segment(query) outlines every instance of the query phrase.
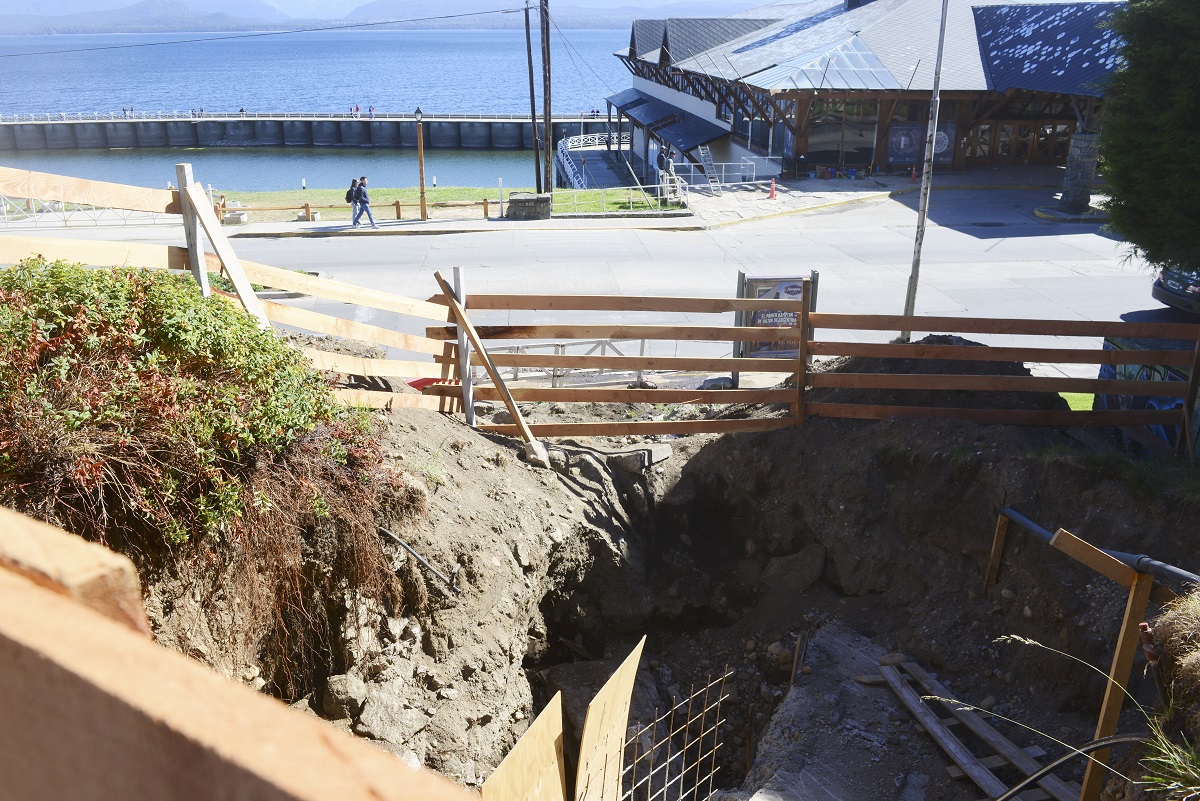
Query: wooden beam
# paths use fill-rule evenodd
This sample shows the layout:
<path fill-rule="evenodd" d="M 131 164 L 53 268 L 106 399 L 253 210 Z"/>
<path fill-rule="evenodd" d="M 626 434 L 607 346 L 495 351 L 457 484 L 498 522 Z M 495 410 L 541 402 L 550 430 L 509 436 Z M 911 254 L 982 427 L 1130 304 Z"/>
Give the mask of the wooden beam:
<path fill-rule="evenodd" d="M 1147 607 L 1153 583 L 1151 574 L 1136 573 L 1129 592 L 1096 728 L 1094 739 L 1101 739 L 1113 735 L 1116 731 L 1118 721 L 1126 696 L 1126 688 L 1140 641 L 1139 625 L 1146 619 Z M 1097 801 L 1107 774 L 1106 765 L 1112 749 L 1104 749 L 1093 753 L 1087 764 L 1078 801 Z"/>
<path fill-rule="evenodd" d="M 292 306 L 269 301 L 261 301 L 268 318 L 274 322 L 322 334 L 357 340 L 399 349 L 438 356 L 443 355 L 445 343 L 403 333 L 390 329 L 323 314 Z"/>
<path fill-rule="evenodd" d="M 1003 334 L 1014 335 L 1152 338 L 1185 340 L 1193 344 L 1200 334 L 1200 325 L 1176 323 L 1152 323 L 998 318 L 968 318 L 956 317 L 817 313 L 812 314 L 814 327 L 837 329 L 889 331 L 915 331 L 937 333 Z"/>
<path fill-rule="evenodd" d="M 420 408 L 445 412 L 452 411 L 454 398 L 440 398 L 416 393 L 340 388 L 334 390 L 335 397 L 343 404 L 353 406 L 363 406 L 376 409 L 405 408 Z"/>
<path fill-rule="evenodd" d="M 1178 411 L 1137 410 L 1123 411 L 1017 410 L 1009 409 L 986 409 L 955 407 L 929 407 L 811 402 L 807 403 L 810 416 L 868 420 L 881 420 L 897 417 L 950 418 L 993 424 L 1066 426 L 1091 424 L 1112 425 L 1150 425 L 1176 422 Z"/>
<path fill-rule="evenodd" d="M 1060 528 L 1051 539 L 1050 545 L 1084 565 L 1126 588 L 1132 587 L 1138 574 L 1135 570 L 1084 540 Z"/>
<path fill-rule="evenodd" d="M 809 385 L 815 388 L 855 388 L 903 390 L 1043 392 L 1049 393 L 1070 392 L 1140 396 L 1162 396 L 1172 394 L 1172 384 L 1182 389 L 1182 382 L 1150 381 L 1042 376 L 1028 376 L 859 373 L 814 373 L 809 379 Z"/>
<path fill-rule="evenodd" d="M 221 263 L 226 274 L 234 285 L 239 299 L 246 311 L 258 320 L 263 327 L 269 327 L 270 324 L 245 272 L 239 260 L 214 213 L 202 188 L 197 182 L 180 189 L 186 193 L 196 215 Z"/>
<path fill-rule="evenodd" d="M 963 772 L 990 798 L 1001 797 L 1009 788 L 987 769 L 922 701 L 916 692 L 903 679 L 898 668 L 888 665 L 879 669 L 893 691 L 913 716 Z"/>
<path fill-rule="evenodd" d="M 766 358 L 680 357 L 602 356 L 537 354 L 533 353 L 499 353 L 491 356 L 493 364 L 503 367 L 587 368 L 632 371 L 657 371 L 680 370 L 726 372 L 730 371 L 776 373 L 793 373 L 795 369 L 793 361 Z M 483 366 L 483 359 L 472 352 L 471 365 Z"/>
<path fill-rule="evenodd" d="M 569 325 L 496 325 L 476 327 L 477 336 L 485 340 L 547 339 L 555 340 L 576 339 L 593 339 L 717 341 L 756 341 L 762 339 L 768 329 L 730 326 L 609 325 L 601 324 Z M 457 329 L 453 326 L 427 328 L 426 333 L 430 339 L 449 341 L 457 339 Z M 798 329 L 777 328 L 769 330 L 770 337 L 777 341 L 795 341 L 798 336 Z"/>
<path fill-rule="evenodd" d="M 305 348 L 304 353 L 315 369 L 335 372 L 343 374 L 370 377 L 427 378 L 450 378 L 452 365 L 448 364 L 365 358 L 323 351 L 312 348 Z"/>
<path fill-rule="evenodd" d="M 960 704 L 948 703 L 946 707 L 957 720 L 989 746 L 995 753 L 1025 776 L 1029 776 L 1041 770 L 1043 766 L 1027 753 L 1005 737 L 973 710 L 961 708 Z M 918 683 L 926 693 L 946 699 L 954 698 L 949 690 L 918 664 L 906 661 L 902 666 Z M 1037 784 L 1058 801 L 1075 801 L 1077 790 L 1051 774 Z"/>
<path fill-rule="evenodd" d="M 998 515 L 994 533 L 993 542 L 985 574 L 983 588 L 985 592 L 995 584 L 1001 564 L 1009 520 L 1005 514 Z"/>
<path fill-rule="evenodd" d="M 815 355 L 832 356 L 855 356 L 873 358 L 919 359 L 985 361 L 1011 361 L 1041 363 L 1128 364 L 1147 365 L 1185 365 L 1191 356 L 1187 351 L 1130 351 L 1075 348 L 1036 348 L 938 345 L 844 342 L 816 342 L 810 343 L 810 352 Z"/>
<path fill-rule="evenodd" d="M 310 296 L 339 301 L 436 321 L 448 320 L 448 310 L 445 306 L 350 284 L 312 276 L 308 274 L 247 262 L 243 266 L 251 280 L 273 288 L 302 293 Z"/>
<path fill-rule="evenodd" d="M 1008 760 L 997 754 L 980 759 L 981 764 L 990 769 L 1006 767 L 1010 764 Z M 1021 750 L 1032 758 L 1046 756 L 1045 750 L 1037 746 L 1029 746 Z M 957 779 L 964 778 L 965 774 L 956 765 L 950 765 L 945 768 L 946 773 L 949 778 Z M 1076 794 L 1072 793 L 1071 799 L 1074 801 Z M 1052 797 L 1047 794 L 1047 798 Z M 953 722 L 957 724 L 958 720 Z"/>
<path fill-rule="evenodd" d="M 471 355 L 481 357 L 494 386 L 501 390 L 505 405 L 514 422 L 514 429 L 526 443 L 531 443 L 536 439 L 522 415 L 519 408 L 509 392 L 497 368 L 492 362 L 478 334 L 466 315 L 465 311 L 459 303 L 450 285 L 439 272 L 435 272 L 434 276 L 442 290 L 455 320 L 465 331 L 474 351 Z"/>
<path fill-rule="evenodd" d="M 108 208 L 155 213 L 181 214 L 182 208 L 178 193 L 173 191 L 138 187 L 4 167 L 0 167 L 0 196 L 41 200 L 50 200 L 102 208 Z"/>
<path fill-rule="evenodd" d="M 512 387 L 509 391 L 515 400 L 529 402 L 592 403 L 675 403 L 679 404 L 788 403 L 794 400 L 794 390 L 752 389 L 709 390 L 643 389 L 587 388 L 562 388 Z M 450 397 L 461 397 L 461 384 L 434 384 L 422 390 L 427 395 Z M 476 398 L 492 401 L 503 400 L 501 392 L 496 387 L 474 387 Z"/>
<path fill-rule="evenodd" d="M 769 310 L 800 310 L 801 299 L 675 297 L 610 295 L 525 295 L 481 294 L 471 296 L 470 302 L 472 311 L 487 310 L 593 311 L 712 313 Z"/>
<path fill-rule="evenodd" d="M 23 259 L 41 254 L 49 260 L 61 260 L 99 267 L 127 266 L 149 269 L 189 270 L 188 252 L 186 248 L 149 244 L 57 238 L 0 235 L 0 264 L 14 264 Z"/>
<path fill-rule="evenodd" d="M 199 222 L 186 193 L 180 191 L 181 212 L 190 270 L 204 297 L 211 296 L 211 291 L 204 253 L 201 243 Z M 180 163 L 175 166 L 178 185 L 183 187 L 194 183 L 191 163 Z"/>
<path fill-rule="evenodd" d="M 798 336 L 796 386 L 796 395 L 794 407 L 794 413 L 798 425 L 803 425 L 806 417 L 806 398 L 808 382 L 808 348 L 811 336 L 810 314 L 812 291 L 811 278 L 804 278 L 801 283 L 802 289 L 801 293 L 802 305 L 798 318 Z"/>
<path fill-rule="evenodd" d="M 690 420 L 684 421 L 629 421 L 607 422 L 530 424 L 531 431 L 539 437 L 618 436 L 661 434 L 688 434 L 771 431 L 790 427 L 795 424 L 791 417 L 778 418 Z M 517 433 L 517 427 L 512 424 L 492 424 L 478 426 L 479 430 L 510 435 Z"/>

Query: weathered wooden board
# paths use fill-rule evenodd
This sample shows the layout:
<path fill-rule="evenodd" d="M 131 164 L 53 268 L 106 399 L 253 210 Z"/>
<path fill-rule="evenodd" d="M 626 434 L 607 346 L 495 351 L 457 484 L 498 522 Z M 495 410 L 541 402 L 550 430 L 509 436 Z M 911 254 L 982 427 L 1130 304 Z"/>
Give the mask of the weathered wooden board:
<path fill-rule="evenodd" d="M 687 404 L 708 403 L 789 403 L 795 398 L 794 390 L 685 390 L 651 389 L 570 388 L 542 388 L 514 387 L 509 389 L 515 400 L 529 402 L 679 403 Z M 461 385 L 432 385 L 423 390 L 427 395 L 461 396 Z M 478 399 L 494 401 L 503 399 L 495 387 L 474 387 L 474 394 Z"/>
<path fill-rule="evenodd" d="M 107 208 L 157 213 L 180 214 L 182 209 L 177 192 L 76 178 L 52 174 L 0 167 L 0 196 L 72 203 L 100 208 Z"/>
<path fill-rule="evenodd" d="M 951 407 L 930 407 L 809 402 L 808 415 L 849 419 L 878 420 L 901 417 L 953 418 L 993 424 L 1070 426 L 1091 424 L 1122 425 L 1179 424 L 1182 418 L 1178 410 L 1089 411 L 986 409 Z"/>
<path fill-rule="evenodd" d="M 556 693 L 492 774 L 482 785 L 482 801 L 566 801 L 566 772 L 564 752 L 564 737 L 561 693 Z"/>
<path fill-rule="evenodd" d="M 474 310 L 604 311 L 699 313 L 720 313 L 738 311 L 779 310 L 798 310 L 801 301 L 797 299 L 758 299 L 601 295 L 535 295 L 475 294 L 470 297 L 470 308 Z"/>
<path fill-rule="evenodd" d="M 620 801 L 624 746 L 632 692 L 645 640 L 644 636 L 631 653 L 596 695 L 589 705 L 581 738 L 579 763 L 576 780 L 575 801 Z"/>
<path fill-rule="evenodd" d="M 262 304 L 269 320 L 274 322 L 322 334 L 363 341 L 375 344 L 441 357 L 447 344 L 381 327 L 323 314 L 292 306 L 264 300 Z"/>
<path fill-rule="evenodd" d="M 990 361 L 1006 361 L 1030 363 L 1067 364 L 1113 364 L 1190 365 L 1191 353 L 1186 351 L 1166 350 L 1127 351 L 1078 348 L 1036 348 L 874 343 L 815 341 L 810 344 L 810 353 L 822 356 L 854 356 L 872 358 L 921 359 Z"/>
<path fill-rule="evenodd" d="M 851 373 L 814 373 L 806 379 L 808 386 L 815 388 L 858 388 L 896 390 L 995 391 L 1042 392 L 1073 392 L 1143 396 L 1159 396 L 1169 394 L 1171 389 L 1170 382 L 1042 376 L 956 375 L 940 374 Z M 1183 382 L 1175 382 L 1181 398 L 1185 389 Z"/>
<path fill-rule="evenodd" d="M 789 418 L 692 420 L 682 421 L 627 421 L 611 422 L 530 424 L 531 432 L 538 437 L 624 436 L 628 435 L 748 432 L 777 430 L 794 426 L 796 420 Z M 478 426 L 479 430 L 509 435 L 517 435 L 518 431 L 513 424 L 491 424 Z"/>
<path fill-rule="evenodd" d="M 561 355 L 528 353 L 494 353 L 491 357 L 494 364 L 499 367 L 537 367 L 606 369 L 631 371 L 680 370 L 717 372 L 739 371 L 744 372 L 795 373 L 795 364 L 792 360 L 740 358 L 630 356 Z M 482 357 L 472 353 L 472 365 L 483 366 Z"/>
<path fill-rule="evenodd" d="M 635 340 L 728 341 L 756 341 L 768 336 L 774 341 L 797 341 L 799 329 L 785 327 L 768 329 L 734 326 L 689 326 L 584 324 L 572 325 L 476 326 L 480 339 L 493 340 L 543 339 L 549 340 L 590 339 Z M 430 339 L 454 340 L 458 337 L 455 326 L 428 327 L 426 333 Z"/>
<path fill-rule="evenodd" d="M 50 260 L 61 260 L 101 267 L 127 266 L 149 269 L 185 270 L 189 268 L 187 249 L 179 247 L 134 243 L 23 236 L 0 236 L 0 264 L 13 264 L 27 257 L 41 255 Z"/>
<path fill-rule="evenodd" d="M 311 348 L 307 348 L 303 351 L 315 369 L 332 371 L 348 375 L 372 377 L 429 378 L 445 378 L 450 376 L 451 366 L 425 362 L 378 359 L 371 359 L 327 352 Z"/>
<path fill-rule="evenodd" d="M 1000 318 L 969 318 L 932 316 L 870 315 L 813 312 L 810 320 L 814 327 L 831 329 L 909 331 L 940 333 L 1054 336 L 1156 338 L 1194 341 L 1200 333 L 1200 325 L 1177 323 L 1156 323 Z"/>
<path fill-rule="evenodd" d="M 386 408 L 422 408 L 437 411 L 450 411 L 449 406 L 453 404 L 453 398 L 440 398 L 414 393 L 398 393 L 370 390 L 341 388 L 333 390 L 335 395 L 345 405 L 362 406 L 379 409 Z"/>
<path fill-rule="evenodd" d="M 448 307 L 403 296 L 260 264 L 247 262 L 242 265 L 252 281 L 277 289 L 301 293 L 315 297 L 333 300 L 439 321 L 448 319 Z"/>

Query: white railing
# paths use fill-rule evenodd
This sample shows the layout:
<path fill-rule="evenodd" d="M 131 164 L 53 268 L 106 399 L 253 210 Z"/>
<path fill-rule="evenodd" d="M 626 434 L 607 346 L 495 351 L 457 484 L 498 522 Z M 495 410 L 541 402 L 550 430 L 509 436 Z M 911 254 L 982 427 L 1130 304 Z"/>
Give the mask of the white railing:
<path fill-rule="evenodd" d="M 748 159 L 744 159 L 739 162 L 719 162 L 714 164 L 716 179 L 723 185 L 730 184 L 755 182 L 757 178 L 757 165 Z M 694 184 L 706 184 L 710 181 L 703 169 L 698 165 L 689 162 L 685 163 L 676 162 L 675 167 L 675 174 Z"/>
<path fill-rule="evenodd" d="M 81 204 L 8 197 L 0 196 L 0 227 L 21 229 L 52 227 L 65 227 L 85 225 L 99 226 L 104 225 L 155 224 L 161 221 L 179 225 L 179 216 L 117 209 L 102 208 Z"/>
<path fill-rule="evenodd" d="M 560 141 L 558 146 L 560 150 L 572 150 L 599 146 L 607 144 L 626 145 L 630 144 L 630 132 L 620 133 L 596 133 L 567 137 Z"/>
<path fill-rule="evenodd" d="M 202 115 L 198 110 L 144 111 L 139 110 L 135 112 L 125 111 L 93 112 L 65 112 L 0 115 L 0 122 L 10 123 L 37 122 L 58 122 L 174 120 L 202 119 L 220 121 L 248 119 L 276 120 L 289 119 L 306 119 L 313 120 L 336 119 L 386 120 L 415 121 L 413 113 L 384 113 L 376 111 L 373 116 L 368 110 L 340 112 L 253 112 L 227 111 L 215 112 L 205 111 Z M 526 122 L 531 121 L 529 115 L 506 114 L 449 114 L 423 113 L 423 121 L 503 121 Z M 565 116 L 553 117 L 553 124 L 579 123 L 581 118 Z M 594 118 L 584 116 L 584 123 Z"/>
<path fill-rule="evenodd" d="M 560 174 L 564 176 L 569 182 L 571 187 L 577 189 L 586 189 L 586 180 L 578 171 L 574 162 L 560 142 L 556 158 Z"/>
<path fill-rule="evenodd" d="M 613 354 L 619 356 L 634 355 L 623 351 L 618 347 L 617 342 L 640 342 L 639 351 L 640 355 L 645 355 L 646 340 L 612 340 L 603 339 L 573 341 L 562 343 L 531 343 L 508 347 L 488 347 L 489 354 L 507 353 L 515 354 L 542 352 L 551 352 L 555 355 L 568 355 L 571 349 L 584 348 L 583 352 L 574 354 L 588 356 L 598 354 L 602 356 Z M 552 388 L 562 387 L 565 376 L 575 372 L 597 375 L 607 373 L 632 373 L 636 371 L 601 368 L 565 368 L 513 367 L 504 370 L 511 370 L 510 379 L 514 381 L 519 380 L 522 376 L 537 375 L 550 377 Z M 473 376 L 473 383 L 477 385 L 490 381 L 483 369 L 477 367 L 472 369 L 478 376 Z M 640 383 L 642 372 L 636 370 Z"/>

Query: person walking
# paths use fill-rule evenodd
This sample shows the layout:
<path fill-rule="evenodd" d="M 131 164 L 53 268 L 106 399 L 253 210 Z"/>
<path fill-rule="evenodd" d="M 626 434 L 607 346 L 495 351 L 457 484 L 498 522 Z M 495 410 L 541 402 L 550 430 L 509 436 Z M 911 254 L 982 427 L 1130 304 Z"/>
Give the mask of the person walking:
<path fill-rule="evenodd" d="M 362 176 L 359 180 L 357 197 L 358 199 L 358 207 L 353 221 L 356 226 L 363 213 L 366 213 L 371 224 L 371 227 L 376 229 L 380 227 L 375 222 L 370 207 L 370 203 L 367 185 L 368 181 L 367 176 Z"/>
<path fill-rule="evenodd" d="M 346 201 L 350 203 L 352 214 L 352 226 L 357 226 L 359 214 L 358 209 L 358 195 L 359 179 L 352 179 L 350 186 L 346 194 Z"/>

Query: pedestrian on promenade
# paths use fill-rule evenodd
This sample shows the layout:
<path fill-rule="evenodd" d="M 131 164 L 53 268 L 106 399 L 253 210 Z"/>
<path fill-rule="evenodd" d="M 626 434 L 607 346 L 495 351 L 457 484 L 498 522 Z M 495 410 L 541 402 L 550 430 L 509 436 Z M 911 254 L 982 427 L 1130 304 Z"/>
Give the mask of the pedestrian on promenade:
<path fill-rule="evenodd" d="M 352 226 L 357 226 L 359 214 L 358 209 L 358 197 L 359 179 L 352 179 L 350 186 L 346 194 L 346 201 L 350 203 L 352 214 Z"/>
<path fill-rule="evenodd" d="M 373 120 L 375 116 L 375 111 L 373 105 L 369 107 L 369 119 Z"/>
<path fill-rule="evenodd" d="M 371 227 L 376 229 L 379 227 L 375 222 L 370 207 L 370 201 L 367 186 L 368 180 L 366 176 L 362 176 L 359 180 L 358 191 L 357 195 L 358 201 L 358 207 L 353 220 L 353 224 L 357 225 L 363 213 L 366 213 L 371 223 Z"/>
<path fill-rule="evenodd" d="M 360 112 L 360 108 L 358 104 L 357 103 L 354 107 L 354 113 L 356 118 L 360 117 L 361 116 Z"/>

